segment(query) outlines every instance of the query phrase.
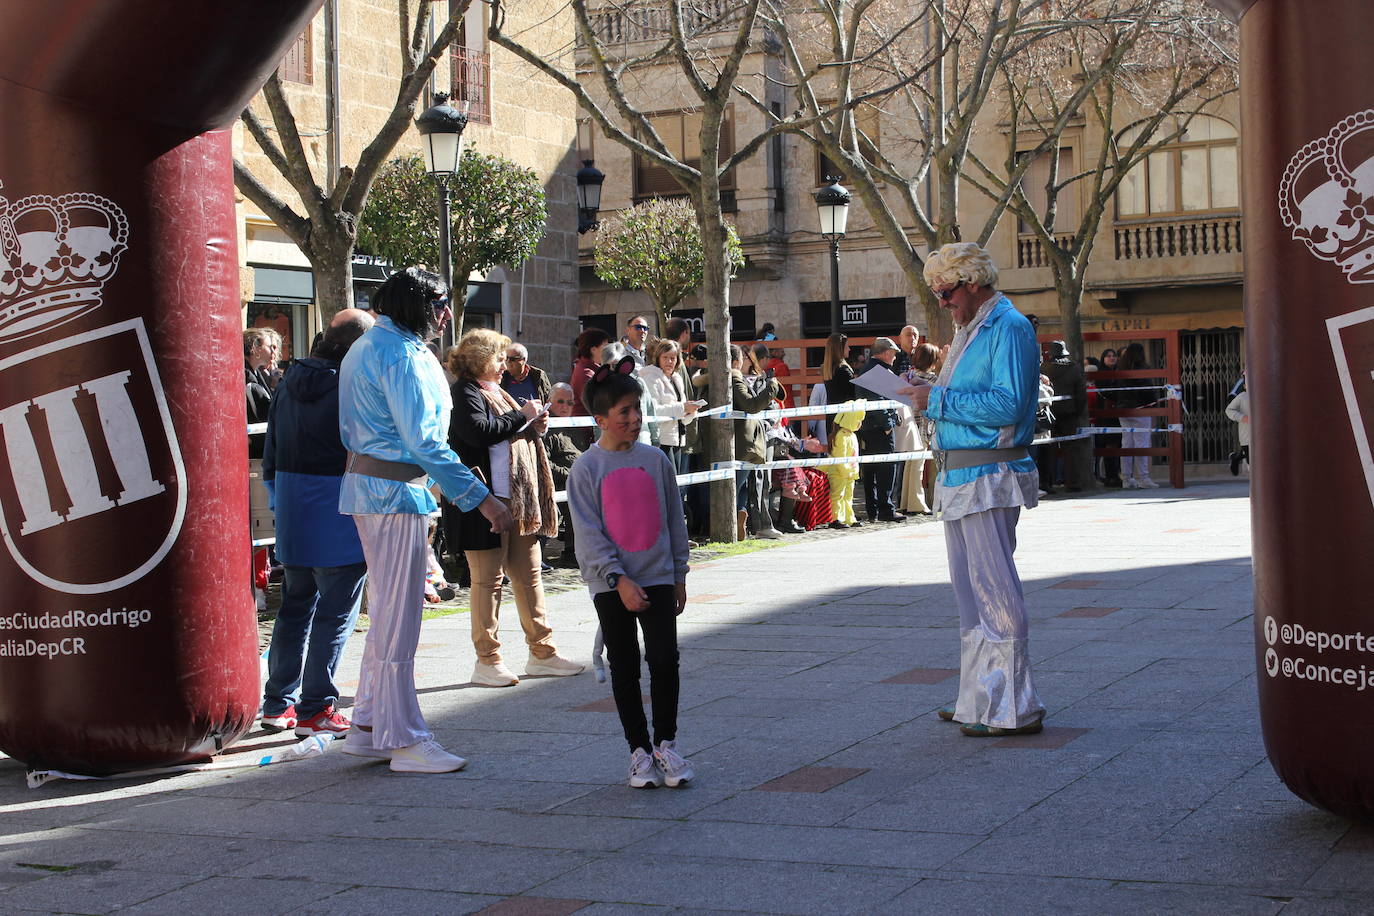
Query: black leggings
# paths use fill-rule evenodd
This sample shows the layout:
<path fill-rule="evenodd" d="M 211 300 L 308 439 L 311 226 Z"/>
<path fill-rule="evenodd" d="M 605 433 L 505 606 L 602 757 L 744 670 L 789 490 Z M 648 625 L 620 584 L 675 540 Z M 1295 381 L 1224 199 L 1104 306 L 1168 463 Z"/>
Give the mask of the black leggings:
<path fill-rule="evenodd" d="M 650 753 L 657 743 L 675 740 L 679 690 L 678 651 L 676 637 L 676 606 L 675 587 L 671 585 L 646 586 L 650 607 L 638 613 L 628 611 L 616 591 L 596 594 L 593 599 L 601 626 L 609 663 L 613 693 L 626 739 L 631 749 L 641 748 Z M 650 689 L 655 740 L 651 746 L 640 688 L 640 656 L 636 620 L 644 634 L 645 654 L 650 674 Z"/>

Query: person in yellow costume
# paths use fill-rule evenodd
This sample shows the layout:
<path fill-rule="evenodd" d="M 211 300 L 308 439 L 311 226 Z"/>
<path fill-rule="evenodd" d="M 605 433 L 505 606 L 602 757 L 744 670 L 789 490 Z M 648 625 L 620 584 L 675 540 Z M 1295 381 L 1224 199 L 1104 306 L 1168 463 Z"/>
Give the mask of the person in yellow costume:
<path fill-rule="evenodd" d="M 855 482 L 860 476 L 859 463 L 855 461 L 822 466 L 829 479 L 831 508 L 835 519 L 829 526 L 836 529 L 861 526 L 853 510 L 853 495 Z M 856 402 L 850 401 L 845 403 L 847 409 L 837 414 L 831 441 L 830 456 L 834 458 L 856 458 L 859 454 L 858 440 L 855 432 L 859 427 L 865 415 L 865 409 L 850 406 Z"/>

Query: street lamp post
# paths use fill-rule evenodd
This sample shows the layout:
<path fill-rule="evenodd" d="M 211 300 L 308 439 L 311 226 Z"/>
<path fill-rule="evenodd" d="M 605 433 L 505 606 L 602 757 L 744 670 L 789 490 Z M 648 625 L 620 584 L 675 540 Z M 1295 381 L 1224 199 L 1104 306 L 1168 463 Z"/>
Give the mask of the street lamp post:
<path fill-rule="evenodd" d="M 417 118 L 416 127 L 421 136 L 426 167 L 429 174 L 435 181 L 439 192 L 439 255 L 441 277 L 453 297 L 450 198 L 449 182 L 458 171 L 461 154 L 461 136 L 468 122 L 466 114 L 448 105 L 448 93 L 435 93 L 434 104 Z M 445 333 L 445 346 L 449 344 L 456 329 L 448 328 Z"/>
<path fill-rule="evenodd" d="M 827 176 L 832 183 L 817 191 L 814 195 L 820 219 L 820 234 L 829 241 L 831 261 L 831 333 L 838 333 L 841 329 L 841 316 L 839 300 L 839 242 L 845 236 L 849 206 L 852 198 L 850 192 L 840 184 L 837 178 Z"/>
<path fill-rule="evenodd" d="M 583 161 L 583 167 L 576 174 L 578 205 L 578 233 L 582 234 L 600 227 L 597 217 L 601 195 L 601 187 L 605 178 L 604 173 L 594 167 L 593 160 L 589 159 Z"/>

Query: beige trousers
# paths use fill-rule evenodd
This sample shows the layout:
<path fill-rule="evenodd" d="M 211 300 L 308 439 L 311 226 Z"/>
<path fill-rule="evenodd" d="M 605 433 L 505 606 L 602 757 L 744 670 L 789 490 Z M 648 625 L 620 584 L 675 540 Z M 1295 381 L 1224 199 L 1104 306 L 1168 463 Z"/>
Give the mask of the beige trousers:
<path fill-rule="evenodd" d="M 470 597 L 472 638 L 479 662 L 490 665 L 500 662 L 499 613 L 502 591 L 501 581 L 503 574 L 509 576 L 517 610 L 531 655 L 540 659 L 550 658 L 556 651 L 546 619 L 541 569 L 542 556 L 538 536 L 524 536 L 506 532 L 501 535 L 502 546 L 498 548 L 465 551 L 472 581 Z"/>

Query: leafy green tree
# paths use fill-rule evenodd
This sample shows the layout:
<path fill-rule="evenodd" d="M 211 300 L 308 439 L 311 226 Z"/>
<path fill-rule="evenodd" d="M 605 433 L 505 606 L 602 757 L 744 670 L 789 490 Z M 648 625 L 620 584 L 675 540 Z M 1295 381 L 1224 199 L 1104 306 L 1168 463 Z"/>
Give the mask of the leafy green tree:
<path fill-rule="evenodd" d="M 699 223 L 693 205 L 682 199 L 653 199 L 621 211 L 601 224 L 596 249 L 596 274 L 601 280 L 619 287 L 644 290 L 653 300 L 657 311 L 658 331 L 661 335 L 673 310 L 686 296 L 702 287 L 705 259 Z M 732 278 L 745 261 L 736 229 L 726 224 L 726 256 L 729 274 Z"/>
<path fill-rule="evenodd" d="M 450 181 L 454 330 L 461 333 L 465 284 L 471 272 L 484 272 L 499 264 L 518 266 L 533 254 L 547 227 L 547 212 L 544 189 L 537 173 L 500 156 L 486 155 L 469 148 L 463 151 L 458 173 Z M 392 159 L 378 175 L 364 211 L 358 234 L 358 250 L 384 258 L 394 264 L 439 265 L 438 189 L 427 173 L 420 155 Z"/>

